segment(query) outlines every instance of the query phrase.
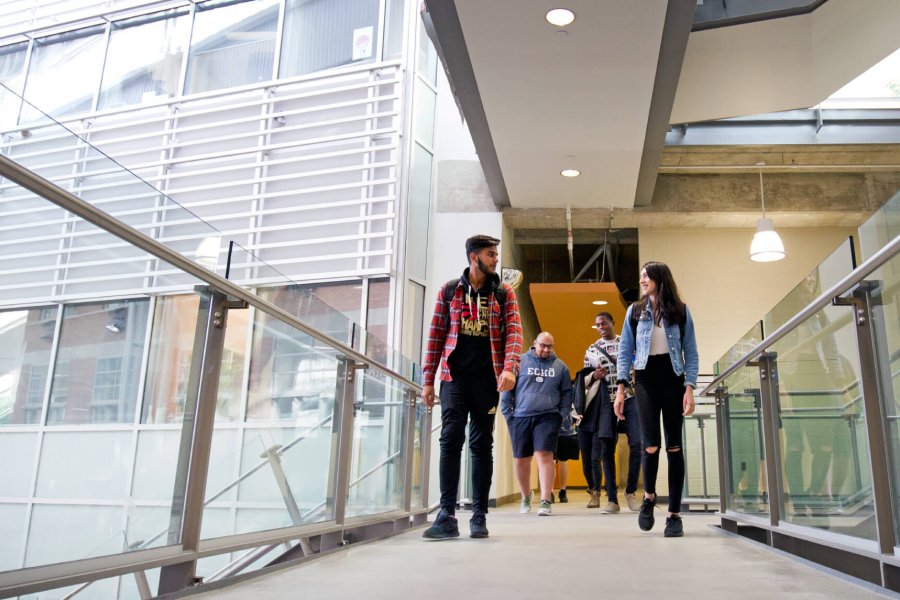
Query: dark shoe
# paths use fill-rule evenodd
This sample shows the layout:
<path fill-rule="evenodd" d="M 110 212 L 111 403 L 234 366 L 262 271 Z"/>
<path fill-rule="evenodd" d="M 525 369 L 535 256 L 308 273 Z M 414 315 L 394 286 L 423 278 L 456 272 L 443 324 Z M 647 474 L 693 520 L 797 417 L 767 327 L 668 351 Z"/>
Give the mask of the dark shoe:
<path fill-rule="evenodd" d="M 655 496 L 652 500 L 645 497 L 641 505 L 638 520 L 640 529 L 644 531 L 650 531 L 653 527 L 655 523 L 654 510 L 656 504 L 656 500 Z"/>
<path fill-rule="evenodd" d="M 551 504 L 556 502 L 555 496 L 554 495 L 552 491 L 550 497 L 550 502 Z"/>
<path fill-rule="evenodd" d="M 664 537 L 683 537 L 683 526 L 681 516 L 674 514 L 666 518 L 666 524 L 664 532 Z"/>
<path fill-rule="evenodd" d="M 469 523 L 470 531 L 470 538 L 486 538 L 489 536 L 489 532 L 486 526 L 486 515 L 479 513 L 477 513 L 472 516 Z"/>
<path fill-rule="evenodd" d="M 423 532 L 423 538 L 434 540 L 450 539 L 459 537 L 458 523 L 456 517 L 443 509 L 442 508 L 432 525 Z"/>
<path fill-rule="evenodd" d="M 559 491 L 559 502 L 562 503 L 568 503 L 567 493 L 564 489 Z"/>

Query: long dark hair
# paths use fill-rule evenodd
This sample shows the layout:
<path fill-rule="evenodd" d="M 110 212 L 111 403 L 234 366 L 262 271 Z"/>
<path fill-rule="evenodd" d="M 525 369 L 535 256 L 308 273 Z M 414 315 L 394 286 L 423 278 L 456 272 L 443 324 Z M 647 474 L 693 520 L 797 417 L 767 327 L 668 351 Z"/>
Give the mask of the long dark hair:
<path fill-rule="evenodd" d="M 680 297 L 670 269 L 664 262 L 649 261 L 643 265 L 642 270 L 646 270 L 647 276 L 657 285 L 655 294 L 657 303 L 654 309 L 654 323 L 661 326 L 661 319 L 664 319 L 667 325 L 683 325 L 686 320 L 686 312 L 685 305 Z M 632 310 L 632 319 L 637 320 L 647 307 L 649 297 L 642 297 Z"/>

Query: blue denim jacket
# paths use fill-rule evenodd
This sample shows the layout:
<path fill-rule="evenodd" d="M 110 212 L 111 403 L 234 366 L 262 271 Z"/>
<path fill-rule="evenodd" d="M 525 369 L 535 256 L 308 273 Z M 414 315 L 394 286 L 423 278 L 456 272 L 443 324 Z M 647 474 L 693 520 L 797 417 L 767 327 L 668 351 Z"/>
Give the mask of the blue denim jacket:
<path fill-rule="evenodd" d="M 632 365 L 637 371 L 646 368 L 648 359 L 653 323 L 652 312 L 649 307 L 639 318 L 635 332 L 633 333 L 630 321 L 634 303 L 627 310 L 621 335 L 617 365 L 617 379 L 630 381 Z M 685 375 L 685 386 L 689 385 L 696 389 L 699 366 L 699 360 L 694 325 L 690 311 L 685 306 L 686 320 L 684 327 L 684 340 L 681 339 L 680 330 L 678 324 L 670 325 L 666 323 L 664 327 L 668 343 L 669 354 L 675 375 Z"/>

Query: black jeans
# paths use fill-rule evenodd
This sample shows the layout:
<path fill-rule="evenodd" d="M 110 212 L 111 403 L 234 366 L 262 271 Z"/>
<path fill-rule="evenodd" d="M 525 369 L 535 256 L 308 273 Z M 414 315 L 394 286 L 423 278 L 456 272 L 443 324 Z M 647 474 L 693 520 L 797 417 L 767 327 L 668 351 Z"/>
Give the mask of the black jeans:
<path fill-rule="evenodd" d="M 601 449 L 601 444 L 596 432 L 592 431 L 587 431 L 580 427 L 577 432 L 579 448 L 581 454 L 582 466 L 588 490 L 599 491 L 602 482 Z"/>
<path fill-rule="evenodd" d="M 493 467 L 492 451 L 494 422 L 499 400 L 496 378 L 491 373 L 474 377 L 454 376 L 453 382 L 443 382 L 440 391 L 441 405 L 440 470 L 441 508 L 451 513 L 455 512 L 460 478 L 461 456 L 467 421 L 469 425 L 469 447 L 471 463 L 473 512 L 487 514 Z"/>
<path fill-rule="evenodd" d="M 627 437 L 629 450 L 628 471 L 625 490 L 626 494 L 634 493 L 637 488 L 642 459 L 641 432 L 636 400 L 630 399 L 625 402 L 624 409 L 625 420 L 617 422 L 617 432 L 614 438 L 600 438 L 603 469 L 605 481 L 605 487 L 609 501 L 618 503 L 617 494 L 617 480 L 615 458 L 615 452 L 619 432 L 624 432 Z"/>
<path fill-rule="evenodd" d="M 668 354 L 650 355 L 645 369 L 635 371 L 635 392 L 641 426 L 643 448 L 656 447 L 655 453 L 642 452 L 646 493 L 655 494 L 661 447 L 660 415 L 661 413 L 667 449 L 669 498 L 669 512 L 678 513 L 681 509 L 681 503 L 685 473 L 685 463 L 682 445 L 683 415 L 684 377 L 675 375 Z"/>

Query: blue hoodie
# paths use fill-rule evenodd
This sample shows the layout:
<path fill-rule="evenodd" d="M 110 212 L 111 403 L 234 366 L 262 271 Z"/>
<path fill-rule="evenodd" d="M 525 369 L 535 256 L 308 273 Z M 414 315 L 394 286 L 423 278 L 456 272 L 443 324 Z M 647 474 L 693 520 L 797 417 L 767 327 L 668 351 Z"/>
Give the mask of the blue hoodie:
<path fill-rule="evenodd" d="M 546 359 L 539 358 L 532 347 L 521 359 L 520 372 L 514 389 L 501 394 L 500 402 L 502 414 L 508 419 L 513 416 L 524 417 L 547 413 L 559 413 L 564 417 L 570 412 L 574 396 L 570 374 L 566 365 L 553 354 Z"/>

